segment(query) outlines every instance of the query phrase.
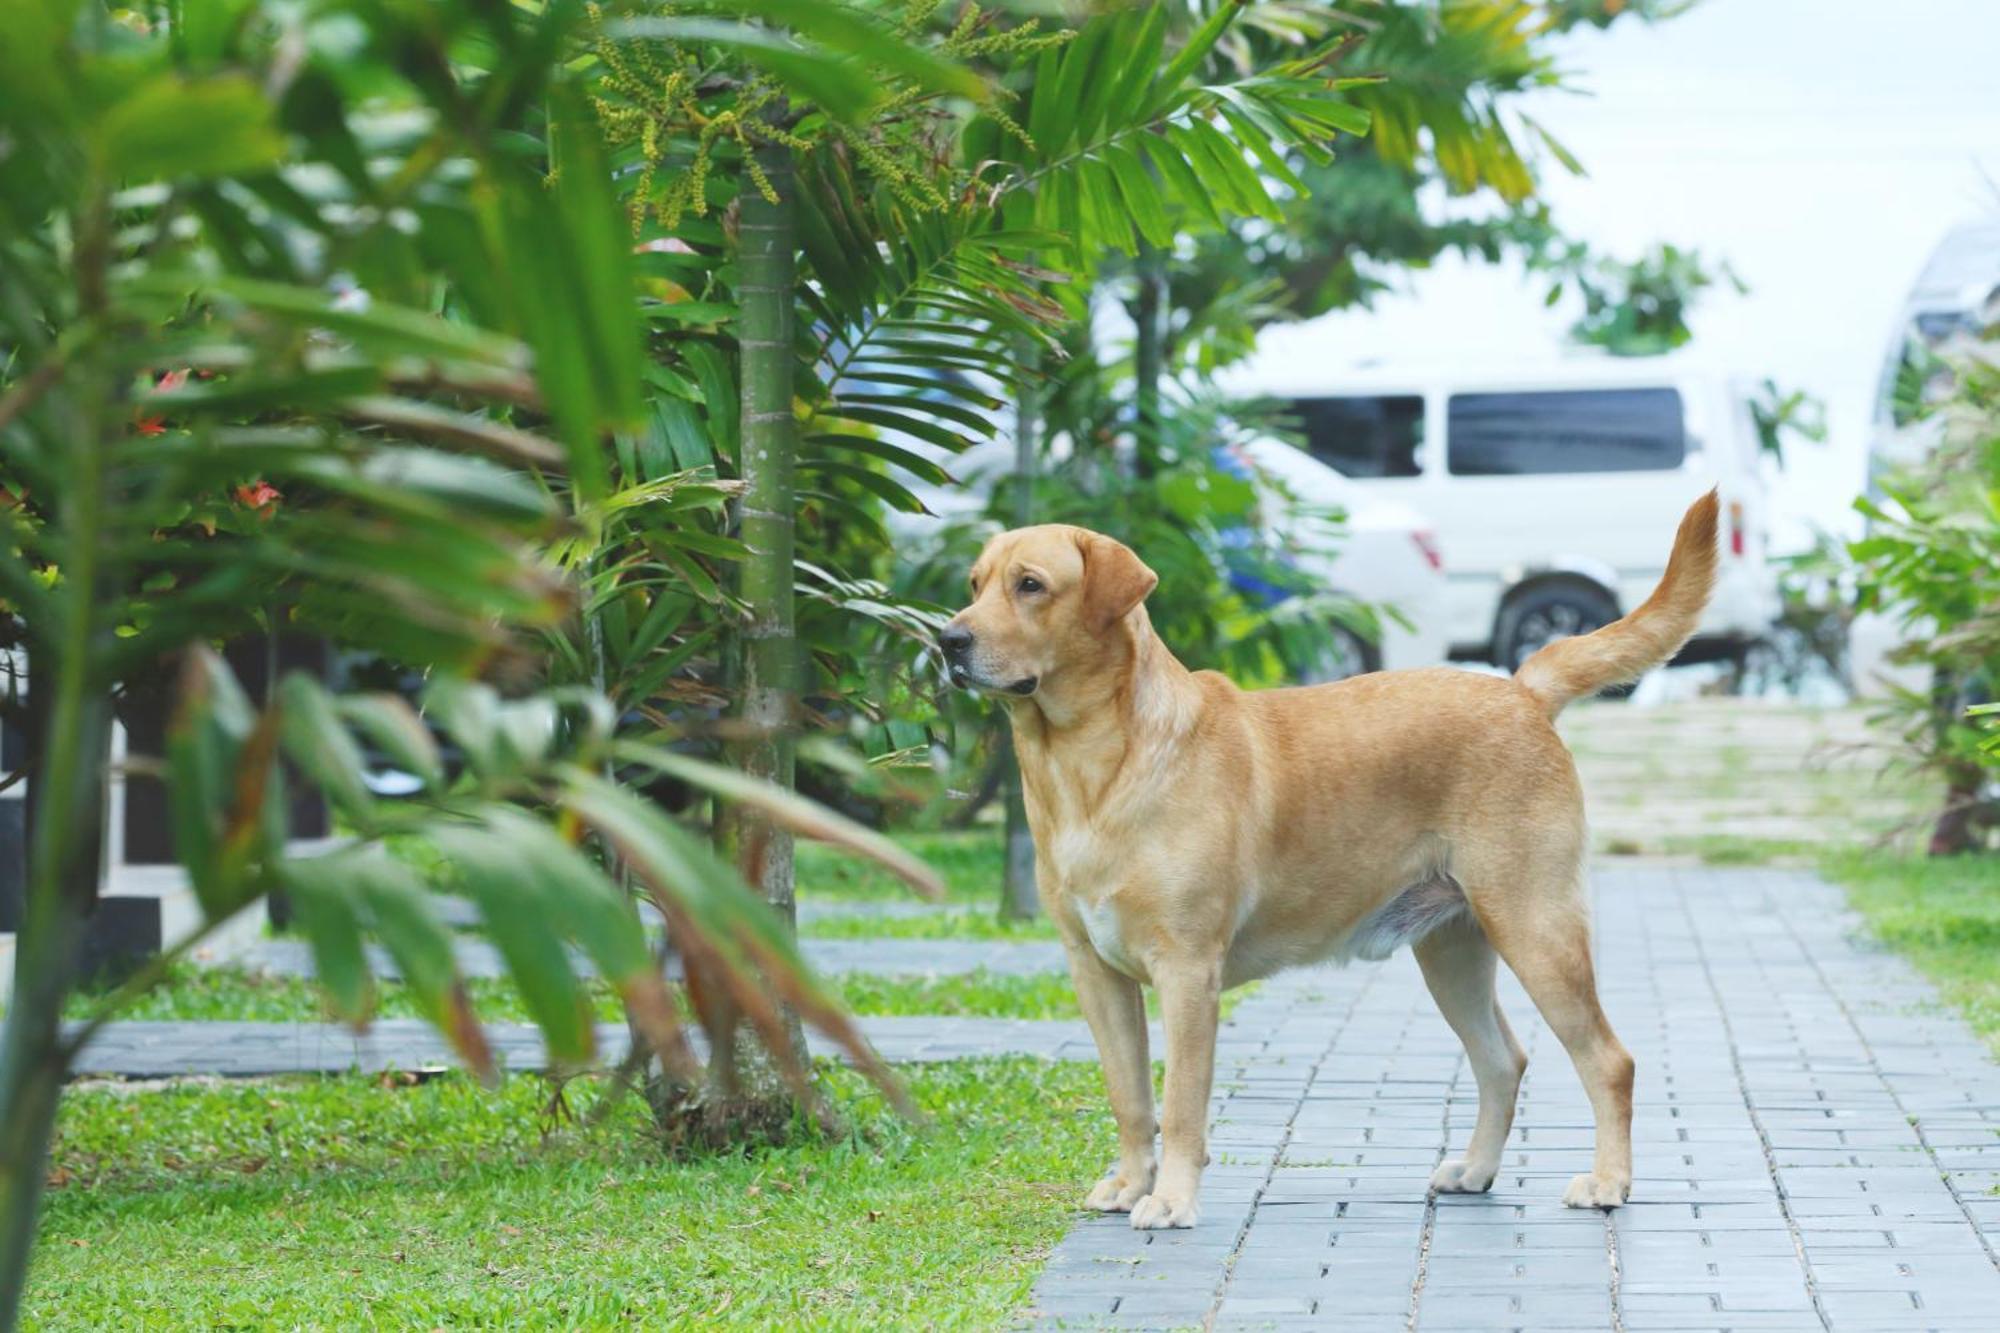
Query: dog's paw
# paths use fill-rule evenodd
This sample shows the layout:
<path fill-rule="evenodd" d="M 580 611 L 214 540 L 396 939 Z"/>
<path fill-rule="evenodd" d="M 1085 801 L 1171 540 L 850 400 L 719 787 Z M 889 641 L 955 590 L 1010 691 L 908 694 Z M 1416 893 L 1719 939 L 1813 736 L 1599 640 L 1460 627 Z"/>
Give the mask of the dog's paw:
<path fill-rule="evenodd" d="M 1440 1165 L 1430 1178 L 1429 1189 L 1436 1193 L 1483 1193 L 1491 1190 L 1497 1167 L 1489 1165 L 1475 1165 L 1462 1160 L 1451 1160 Z"/>
<path fill-rule="evenodd" d="M 1630 1178 L 1601 1177 L 1587 1173 L 1576 1176 L 1570 1183 L 1562 1197 L 1565 1207 L 1607 1209 L 1619 1207 L 1630 1197 Z"/>
<path fill-rule="evenodd" d="M 1176 1197 L 1160 1192 L 1145 1195 L 1131 1210 L 1131 1225 L 1138 1230 L 1146 1230 L 1194 1227 L 1199 1219 L 1199 1204 L 1192 1194 Z"/>
<path fill-rule="evenodd" d="M 1102 1212 L 1130 1212 L 1138 1202 L 1147 1196 L 1151 1189 L 1155 1172 L 1149 1168 L 1141 1176 L 1135 1177 L 1120 1171 L 1099 1180 L 1087 1195 L 1084 1205 L 1087 1209 Z"/>

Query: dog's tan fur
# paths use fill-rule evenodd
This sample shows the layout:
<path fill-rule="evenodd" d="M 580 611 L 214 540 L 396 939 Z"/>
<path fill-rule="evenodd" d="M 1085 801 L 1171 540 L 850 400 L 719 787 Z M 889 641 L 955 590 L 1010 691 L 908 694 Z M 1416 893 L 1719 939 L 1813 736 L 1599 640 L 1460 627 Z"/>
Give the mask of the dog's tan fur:
<path fill-rule="evenodd" d="M 1117 1166 L 1088 1193 L 1088 1207 L 1129 1212 L 1137 1229 L 1195 1224 L 1221 991 L 1291 966 L 1411 943 L 1436 1002 L 1465 1047 L 1480 1090 L 1478 1118 L 1465 1157 L 1438 1168 L 1430 1183 L 1440 1191 L 1485 1191 L 1495 1178 L 1526 1060 L 1494 999 L 1495 956 L 1510 965 L 1573 1060 L 1596 1113 L 1595 1161 L 1564 1193 L 1567 1205 L 1613 1207 L 1629 1196 L 1632 1060 L 1609 1027 L 1596 997 L 1584 876 L 1585 818 L 1576 769 L 1550 721 L 1567 701 L 1632 677 L 1671 656 L 1693 631 L 1714 581 L 1717 500 L 1711 492 L 1687 511 L 1659 589 L 1635 612 L 1596 633 L 1546 645 L 1511 680 L 1444 668 L 1391 672 L 1306 688 L 1245 692 L 1215 672 L 1189 673 L 1152 631 L 1143 601 L 1158 580 L 1128 547 L 1075 526 L 1039 526 L 1004 533 L 989 541 L 971 572 L 972 603 L 952 621 L 955 675 L 1008 703 L 1036 849 L 1040 897 L 1062 936 L 1081 1004 L 1098 1045 L 1121 1144 Z M 1157 987 L 1168 1051 L 1159 1161 L 1142 981 Z"/>

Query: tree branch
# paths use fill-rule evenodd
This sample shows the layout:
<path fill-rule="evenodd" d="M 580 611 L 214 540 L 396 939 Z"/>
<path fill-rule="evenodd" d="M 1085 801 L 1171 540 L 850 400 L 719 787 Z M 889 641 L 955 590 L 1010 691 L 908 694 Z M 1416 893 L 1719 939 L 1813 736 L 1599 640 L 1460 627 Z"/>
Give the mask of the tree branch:
<path fill-rule="evenodd" d="M 4 430 L 33 405 L 60 377 L 67 364 L 67 350 L 61 347 L 10 388 L 4 396 L 0 396 L 0 432 Z"/>

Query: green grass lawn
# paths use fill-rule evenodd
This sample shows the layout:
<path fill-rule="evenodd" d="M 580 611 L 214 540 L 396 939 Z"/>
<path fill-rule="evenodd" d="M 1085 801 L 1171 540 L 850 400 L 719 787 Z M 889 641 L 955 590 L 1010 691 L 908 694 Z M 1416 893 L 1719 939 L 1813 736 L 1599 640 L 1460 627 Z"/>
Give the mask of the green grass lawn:
<path fill-rule="evenodd" d="M 1846 886 L 1849 900 L 1879 938 L 1907 956 L 1964 1015 L 1995 1052 L 2000 1056 L 2000 855 L 1935 858 L 1887 852 L 1846 852 L 1827 857 L 1821 868 L 1829 878 Z"/>
<path fill-rule="evenodd" d="M 239 1021 L 284 1022 L 320 1021 L 330 1019 L 316 983 L 305 978 L 248 972 L 232 967 L 204 968 L 179 964 L 162 981 L 119 1014 L 119 1019 L 154 1021 Z M 478 1016 L 494 1022 L 531 1022 L 519 993 L 507 981 L 473 978 L 465 983 Z M 409 988 L 399 983 L 378 981 L 375 987 L 375 1015 L 384 1018 L 423 1017 Z M 70 996 L 64 1017 L 81 1020 L 93 1014 L 102 991 L 92 987 Z M 593 1000 L 602 1018 L 619 1018 L 618 999 L 602 986 L 592 986 Z"/>
<path fill-rule="evenodd" d="M 1036 1018 L 1073 1018 L 1081 1016 L 1066 972 L 1009 976 L 982 971 L 921 977 L 847 973 L 828 979 L 853 1012 L 865 1015 L 941 1015 Z M 254 974 L 235 969 L 183 967 L 120 1015 L 135 1020 L 319 1021 L 327 1017 L 317 986 L 309 979 Z M 506 980 L 471 979 L 467 984 L 476 1011 L 486 1022 L 532 1022 L 518 991 Z M 422 1017 L 408 986 L 379 980 L 376 987 L 376 1014 L 381 1017 Z M 592 997 L 598 1017 L 605 1022 L 622 1019 L 621 1003 L 606 987 L 593 984 Z M 94 995 L 73 996 L 66 1016 L 81 1019 L 93 1012 Z"/>
<path fill-rule="evenodd" d="M 940 872 L 948 887 L 944 909 L 915 915 L 889 917 L 864 914 L 815 916 L 802 923 L 802 934 L 831 938 L 976 939 L 1056 939 L 1056 928 L 1044 916 L 1025 922 L 999 919 L 998 910 L 1004 873 L 1004 843 L 1000 829 L 984 827 L 962 832 L 898 835 L 897 840 Z M 842 902 L 919 902 L 904 883 L 874 864 L 820 844 L 802 842 L 797 845 L 797 885 L 801 899 Z"/>
<path fill-rule="evenodd" d="M 997 910 L 1004 873 L 1004 852 L 1001 832 L 993 827 L 959 832 L 898 834 L 897 841 L 936 870 L 945 881 L 948 902 Z M 796 877 L 800 896 L 834 899 L 919 901 L 905 883 L 872 862 L 819 843 L 801 841 L 796 848 Z"/>
<path fill-rule="evenodd" d="M 1792 840 L 1756 838 L 1730 834 L 1670 837 L 1660 840 L 1657 851 L 1668 856 L 1692 856 L 1707 865 L 1814 865 L 1824 853 L 1824 844 Z M 1613 853 L 1632 854 L 1625 849 L 1613 848 Z"/>
<path fill-rule="evenodd" d="M 1057 940 L 1059 936 L 1054 924 L 1042 915 L 1027 921 L 1001 920 L 990 905 L 972 908 L 942 908 L 912 915 L 882 916 L 861 913 L 811 916 L 800 923 L 800 935 L 823 938 L 965 939 L 990 940 Z"/>
<path fill-rule="evenodd" d="M 458 1075 L 402 1087 L 359 1076 L 126 1090 L 82 1084 L 62 1107 L 45 1220 L 25 1314 L 28 1327 L 637 1327 L 1000 1327 L 1025 1299 L 1042 1255 L 1073 1221 L 1082 1189 L 1115 1149 L 1096 1067 L 1015 1059 L 910 1067 L 903 1076 L 929 1124 L 903 1123 L 848 1071 L 825 1068 L 852 1130 L 845 1138 L 753 1153 L 668 1161 L 649 1138 L 641 1109 L 629 1098 L 597 1127 L 551 1129 L 544 1081 L 516 1076 L 493 1093 Z M 567 1100 L 582 1113 L 597 1094 L 572 1084 Z"/>

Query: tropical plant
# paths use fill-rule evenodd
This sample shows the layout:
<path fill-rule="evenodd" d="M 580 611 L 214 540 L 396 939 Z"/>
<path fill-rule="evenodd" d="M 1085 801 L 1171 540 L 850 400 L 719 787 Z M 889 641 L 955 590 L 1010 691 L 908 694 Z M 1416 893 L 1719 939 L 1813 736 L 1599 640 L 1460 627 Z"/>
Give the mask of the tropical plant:
<path fill-rule="evenodd" d="M 181 686 L 164 755 L 176 844 L 210 929 L 280 885 L 292 895 L 335 1009 L 360 1021 L 368 1010 L 362 935 L 378 935 L 470 1064 L 490 1065 L 424 884 L 384 843 L 425 838 L 447 849 L 558 1059 L 582 1059 L 593 1041 L 562 940 L 572 939 L 629 1001 L 637 1027 L 671 1068 L 686 1069 L 691 1053 L 623 886 L 641 885 L 677 939 L 797 1076 L 799 1049 L 775 1016 L 782 1002 L 842 1038 L 860 1061 L 869 1053 L 800 965 L 790 937 L 694 834 L 624 789 L 620 777 L 669 777 L 753 806 L 778 825 L 865 846 L 922 884 L 927 873 L 884 841 L 773 786 L 616 733 L 614 707 L 593 690 L 563 687 L 505 699 L 473 672 L 517 693 L 538 674 L 538 647 L 575 612 L 573 586 L 546 557 L 619 505 L 610 467 L 640 422 L 643 360 L 630 249 L 595 122 L 565 71 L 573 7 L 182 4 L 135 11 L 52 0 L 15 9 L 0 48 L 0 375 L 0 596 L 27 662 L 28 876 L 14 994 L 0 1042 L 0 1329 L 16 1319 L 57 1098 L 75 1050 L 167 963 L 143 969 L 74 1034 L 58 1026 L 95 896 L 113 709 L 121 694 L 177 669 Z M 396 697 L 335 698 L 302 676 L 253 703 L 206 645 L 255 628 L 317 632 L 433 673 L 425 711 L 467 756 L 463 774 L 448 776 L 424 721 Z M 287 857 L 281 757 L 328 794 L 356 834 L 352 847 L 319 861 Z M 422 780 L 421 800 L 386 806 L 360 780 L 363 739 Z M 705 593 L 685 540 L 662 557 L 684 597 Z M 842 60 L 824 51 L 794 58 L 807 77 Z"/>
<path fill-rule="evenodd" d="M 645 271 L 650 421 L 614 474 L 637 493 L 698 478 L 695 494 L 729 496 L 723 531 L 690 526 L 690 507 L 625 506 L 612 550 L 591 552 L 596 596 L 572 656 L 624 702 L 635 735 L 705 720 L 743 772 L 792 787 L 803 732 L 848 722 L 876 755 L 897 750 L 895 704 L 910 688 L 882 645 L 928 638 L 935 616 L 888 600 L 873 574 L 886 547 L 878 506 L 922 507 L 886 468 L 889 463 L 938 479 L 944 470 L 899 441 L 912 438 L 953 447 L 990 429 L 971 407 L 989 399 L 959 382 L 967 363 L 1004 374 L 982 324 L 1024 321 L 993 287 L 1010 282 L 993 249 L 966 235 L 981 215 L 959 203 L 934 149 L 952 97 L 984 96 L 986 85 L 965 63 L 1034 44 L 1034 27 L 996 29 L 975 9 L 951 25 L 932 22 L 937 5 L 910 5 L 895 22 L 869 6 L 752 4 L 765 26 L 737 27 L 662 4 L 593 8 L 587 79 Z M 724 1034 L 701 1091 L 664 1076 L 649 1083 L 657 1113 L 677 1131 L 691 1106 L 708 1136 L 783 1130 L 798 1110 L 788 1082 L 739 1031 L 727 996 L 690 957 L 691 992 Z M 713 828 L 787 928 L 794 909 L 789 833 L 754 812 Z M 701 583 L 703 602 L 687 602 L 660 565 L 685 563 Z M 970 336 L 938 333 L 952 301 L 977 312 Z M 805 753 L 835 765 L 843 784 L 863 776 L 826 748 L 804 744 Z"/>
<path fill-rule="evenodd" d="M 745 238 L 768 238 L 774 206 L 796 227 L 791 422 L 767 394 L 761 424 L 795 432 L 796 502 L 778 502 L 797 547 L 798 631 L 807 663 L 798 717 L 858 728 L 863 750 L 884 760 L 927 754 L 953 717 L 911 670 L 943 610 L 931 600 L 888 595 L 889 548 L 876 507 L 922 508 L 898 476 L 945 483 L 949 456 L 994 435 L 1000 401 L 1028 386 L 1022 368 L 1053 360 L 1055 334 L 1083 313 L 1062 300 L 1062 276 L 1107 250 L 1162 240 L 1168 211 L 1276 211 L 1244 152 L 1274 157 L 1273 143 L 1313 146 L 1359 121 L 1336 81 L 1304 59 L 1233 81 L 1205 81 L 1206 62 L 1239 7 L 1221 5 L 1185 43 L 1170 44 L 1164 14 L 1138 8 L 1098 17 L 1072 35 L 1008 22 L 970 5 L 949 16 L 923 3 L 908 6 L 892 27 L 872 7 L 758 6 L 758 12 L 802 50 L 840 23 L 862 35 L 851 70 L 874 95 L 828 96 L 757 60 L 769 52 L 668 7 L 636 5 L 597 13 L 593 98 L 613 150 L 649 282 L 653 407 L 677 465 L 711 466 L 722 479 L 757 484 L 745 412 L 751 360 L 750 339 Z M 687 672 L 715 681 L 732 674 L 725 635 L 711 660 L 686 659 Z M 622 597 L 624 616 L 644 615 L 643 598 Z M 783 854 L 759 863 L 782 879 Z M 786 581 L 759 574 L 758 586 L 775 591 Z"/>
<path fill-rule="evenodd" d="M 1878 480 L 1879 498 L 1862 498 L 1855 505 L 1869 521 L 1868 534 L 1847 548 L 1854 565 L 1858 609 L 1890 615 L 1905 637 L 1890 660 L 1929 670 L 1930 684 L 1921 690 L 1893 686 L 1885 719 L 1897 726 L 1915 764 L 1943 779 L 1944 795 L 1928 844 L 1933 855 L 1961 852 L 1983 845 L 1983 831 L 2000 812 L 1990 704 L 2000 693 L 2000 362 L 1990 333 L 1952 358 L 1949 396 L 1921 411 L 1938 421 L 1938 445 L 1924 460 Z"/>

